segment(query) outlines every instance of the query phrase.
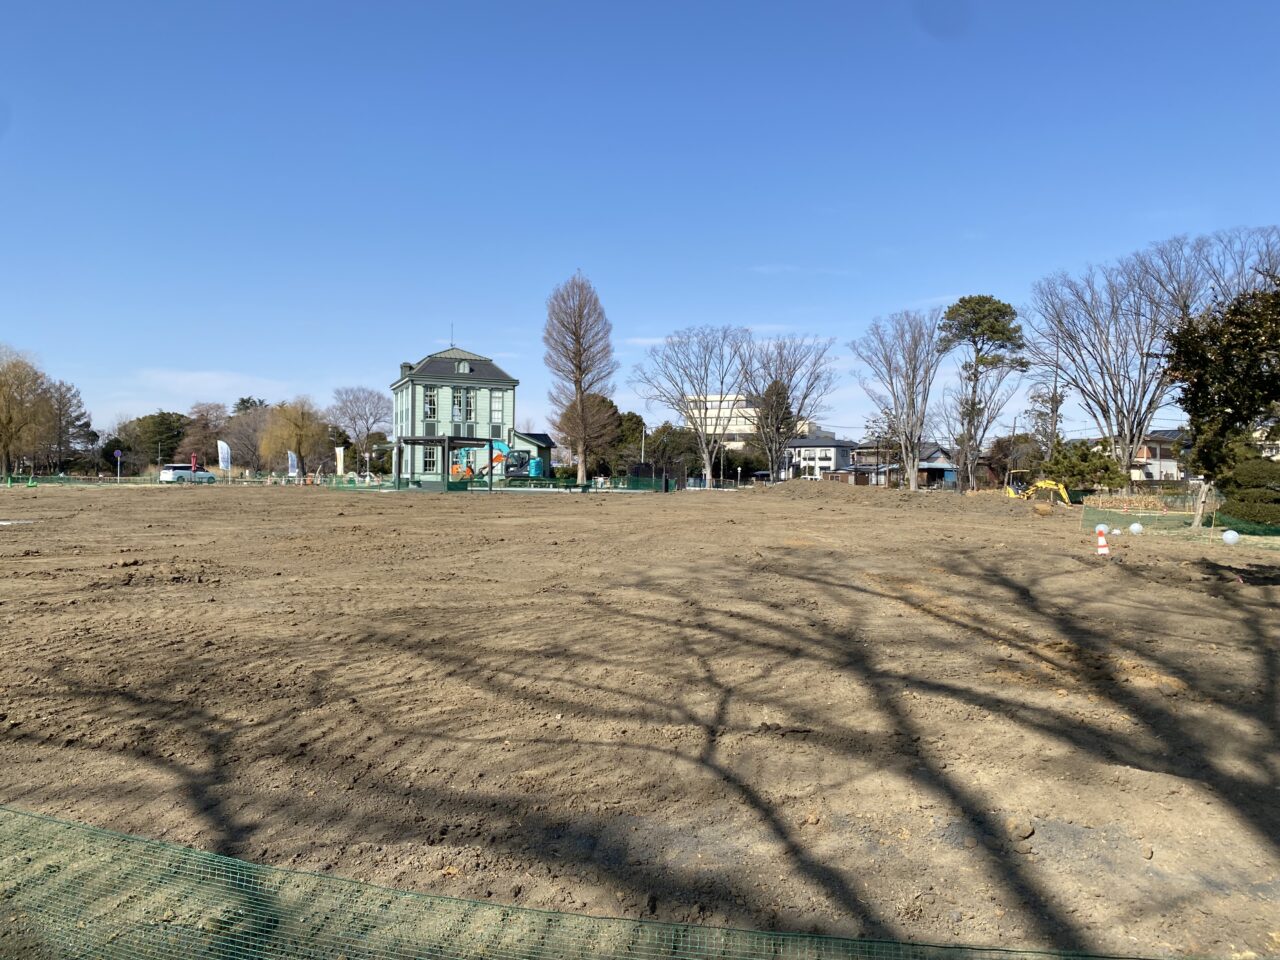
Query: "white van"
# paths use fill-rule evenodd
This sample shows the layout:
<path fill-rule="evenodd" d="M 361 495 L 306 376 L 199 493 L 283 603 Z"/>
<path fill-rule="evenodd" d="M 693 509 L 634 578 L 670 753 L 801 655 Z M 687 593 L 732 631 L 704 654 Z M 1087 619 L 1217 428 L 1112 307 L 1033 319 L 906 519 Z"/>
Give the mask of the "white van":
<path fill-rule="evenodd" d="M 159 483 L 203 483 L 210 484 L 215 483 L 217 479 L 215 475 L 207 471 L 198 469 L 194 471 L 189 463 L 165 464 L 160 470 Z"/>

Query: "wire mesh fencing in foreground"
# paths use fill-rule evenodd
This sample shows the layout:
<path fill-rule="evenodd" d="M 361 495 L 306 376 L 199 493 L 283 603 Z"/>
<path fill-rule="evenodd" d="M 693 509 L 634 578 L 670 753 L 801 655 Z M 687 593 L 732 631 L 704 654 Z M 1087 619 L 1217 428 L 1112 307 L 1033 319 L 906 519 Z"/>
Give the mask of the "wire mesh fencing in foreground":
<path fill-rule="evenodd" d="M 410 958 L 429 960 L 585 960 L 590 957 L 641 960 L 990 960 L 1068 955 L 860 940 L 585 917 L 396 891 L 347 880 L 266 867 L 166 843 L 91 828 L 0 806 L 0 956 L 39 960 L 88 957 L 97 960 L 265 960 L 271 958 L 318 960 L 372 960 Z"/>

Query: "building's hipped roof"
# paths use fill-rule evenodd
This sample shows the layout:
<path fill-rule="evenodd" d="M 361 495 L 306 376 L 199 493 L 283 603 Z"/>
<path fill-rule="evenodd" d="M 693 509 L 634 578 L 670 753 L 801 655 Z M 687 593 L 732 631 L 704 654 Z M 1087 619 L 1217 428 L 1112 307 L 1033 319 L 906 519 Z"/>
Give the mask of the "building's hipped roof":
<path fill-rule="evenodd" d="M 464 350 L 455 346 L 431 355 L 427 359 L 438 359 L 484 361 L 490 360 L 491 358 L 484 357 Z"/>
<path fill-rule="evenodd" d="M 513 386 L 519 382 L 499 367 L 489 358 L 454 347 L 445 350 L 429 355 L 414 365 L 407 375 L 435 378 L 437 377 L 455 379 L 462 377 L 469 377 L 481 381 L 501 381 Z M 467 360 L 472 368 L 468 374 L 456 373 L 455 366 L 458 360 Z"/>

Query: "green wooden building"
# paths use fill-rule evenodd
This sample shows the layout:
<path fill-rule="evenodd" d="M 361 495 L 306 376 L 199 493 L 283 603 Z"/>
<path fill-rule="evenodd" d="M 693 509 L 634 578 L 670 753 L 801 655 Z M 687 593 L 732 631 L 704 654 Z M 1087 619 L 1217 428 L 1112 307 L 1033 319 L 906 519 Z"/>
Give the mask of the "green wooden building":
<path fill-rule="evenodd" d="M 401 363 L 399 379 L 392 383 L 395 440 L 393 469 L 398 482 L 430 489 L 445 489 L 447 479 L 487 478 L 491 471 L 496 481 L 506 477 L 510 451 L 520 451 L 510 462 L 526 464 L 533 458 L 542 458 L 543 464 L 550 464 L 549 438 L 542 434 L 526 435 L 515 430 L 517 381 L 490 359 L 453 346 L 414 363 Z"/>

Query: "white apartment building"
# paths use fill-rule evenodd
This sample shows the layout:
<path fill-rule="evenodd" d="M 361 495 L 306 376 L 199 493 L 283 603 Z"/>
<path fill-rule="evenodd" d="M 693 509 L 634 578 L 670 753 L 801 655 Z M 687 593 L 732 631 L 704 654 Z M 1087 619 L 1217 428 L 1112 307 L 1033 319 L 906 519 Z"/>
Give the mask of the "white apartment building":
<path fill-rule="evenodd" d="M 687 397 L 692 419 L 701 424 L 707 433 L 715 435 L 723 429 L 726 450 L 742 450 L 755 432 L 753 422 L 754 410 L 747 405 L 745 396 L 739 394 Z M 834 439 L 834 434 L 809 421 L 801 421 L 800 437 Z"/>

